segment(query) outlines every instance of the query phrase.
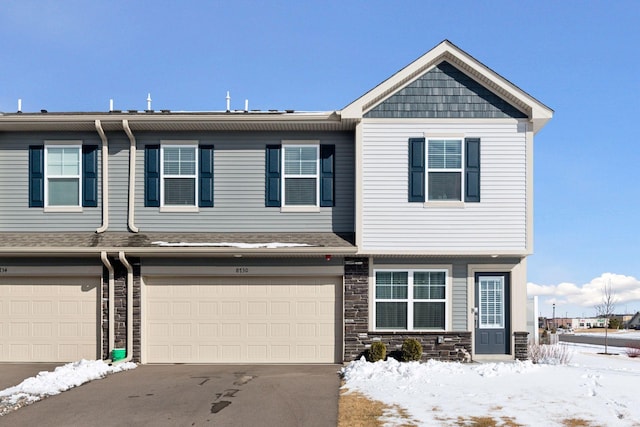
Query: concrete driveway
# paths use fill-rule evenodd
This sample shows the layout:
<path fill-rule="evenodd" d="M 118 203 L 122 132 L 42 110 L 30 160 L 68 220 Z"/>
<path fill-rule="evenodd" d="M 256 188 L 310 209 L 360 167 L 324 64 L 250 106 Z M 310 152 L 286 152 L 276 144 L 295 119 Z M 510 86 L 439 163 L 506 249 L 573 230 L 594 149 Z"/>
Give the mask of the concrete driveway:
<path fill-rule="evenodd" d="M 336 426 L 340 365 L 142 365 L 133 370 L 113 374 L 101 380 L 94 381 L 10 413 L 0 418 L 0 425 L 27 426 L 140 426 Z M 1 372 L 9 365 L 0 365 L 0 381 L 5 378 Z"/>

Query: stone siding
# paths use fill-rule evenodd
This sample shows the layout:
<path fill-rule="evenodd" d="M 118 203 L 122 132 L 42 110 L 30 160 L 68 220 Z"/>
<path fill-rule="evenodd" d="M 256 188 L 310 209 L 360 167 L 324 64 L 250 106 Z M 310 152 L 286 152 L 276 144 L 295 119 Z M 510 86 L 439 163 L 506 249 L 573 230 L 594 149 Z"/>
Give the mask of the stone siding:
<path fill-rule="evenodd" d="M 514 332 L 515 344 L 515 359 L 524 361 L 528 359 L 528 332 Z"/>

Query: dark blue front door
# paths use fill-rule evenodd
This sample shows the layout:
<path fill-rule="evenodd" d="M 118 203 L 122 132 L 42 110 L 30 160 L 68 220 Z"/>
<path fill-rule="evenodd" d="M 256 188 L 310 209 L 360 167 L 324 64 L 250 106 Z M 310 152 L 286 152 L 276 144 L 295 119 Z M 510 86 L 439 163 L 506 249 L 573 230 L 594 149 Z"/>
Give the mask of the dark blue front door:
<path fill-rule="evenodd" d="M 509 273 L 476 273 L 475 278 L 475 354 L 510 354 L 510 327 L 509 323 L 510 313 L 510 278 Z"/>

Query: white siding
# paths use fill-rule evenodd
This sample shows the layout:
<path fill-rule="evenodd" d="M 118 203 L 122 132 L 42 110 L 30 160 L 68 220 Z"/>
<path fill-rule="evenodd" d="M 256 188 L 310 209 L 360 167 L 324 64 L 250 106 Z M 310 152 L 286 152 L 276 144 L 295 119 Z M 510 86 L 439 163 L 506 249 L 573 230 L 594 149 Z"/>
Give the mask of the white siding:
<path fill-rule="evenodd" d="M 516 120 L 491 122 L 482 120 L 453 122 L 415 121 L 401 123 L 363 122 L 362 163 L 362 252 L 447 253 L 513 252 L 526 250 L 527 209 L 526 179 L 527 167 L 525 126 Z M 481 203 L 465 203 L 463 207 L 437 207 L 408 202 L 408 138 L 421 137 L 426 133 L 448 133 L 481 138 Z"/>

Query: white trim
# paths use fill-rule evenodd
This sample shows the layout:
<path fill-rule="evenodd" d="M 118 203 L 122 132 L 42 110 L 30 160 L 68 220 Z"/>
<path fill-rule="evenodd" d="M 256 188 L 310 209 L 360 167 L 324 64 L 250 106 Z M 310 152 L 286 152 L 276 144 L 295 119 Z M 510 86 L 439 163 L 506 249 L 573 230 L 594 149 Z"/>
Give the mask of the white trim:
<path fill-rule="evenodd" d="M 460 138 L 458 137 L 454 138 L 436 137 L 431 136 L 425 139 L 425 203 L 459 202 L 464 203 L 465 190 L 465 141 L 464 137 Z M 430 172 L 439 173 L 460 173 L 460 200 L 448 199 L 429 199 L 429 176 Z M 460 168 L 449 168 L 445 167 L 441 168 L 429 168 L 429 145 L 433 141 L 459 142 L 460 146 Z"/>
<path fill-rule="evenodd" d="M 281 195 L 282 199 L 281 208 L 281 212 L 319 212 L 320 204 L 320 140 L 282 140 L 281 149 L 282 149 L 281 158 L 281 169 L 282 173 L 281 182 Z M 307 174 L 286 174 L 286 152 L 287 148 L 305 148 L 310 146 L 315 148 L 316 156 L 316 162 L 315 175 Z M 314 205 L 287 205 L 286 196 L 286 179 L 309 179 L 314 177 L 316 186 L 316 199 Z"/>
<path fill-rule="evenodd" d="M 446 264 L 409 265 L 403 264 L 394 265 L 390 264 L 384 264 L 383 268 L 374 267 L 372 262 L 370 262 L 369 281 L 369 310 L 371 314 L 369 321 L 369 330 L 383 333 L 386 332 L 414 332 L 418 333 L 435 332 L 444 332 L 453 330 L 452 308 L 453 300 L 453 285 L 452 264 Z M 416 272 L 445 272 L 445 288 L 446 298 L 443 300 L 423 300 L 414 298 L 413 275 Z M 444 329 L 419 329 L 413 328 L 413 303 L 422 301 L 427 302 L 431 301 L 438 302 L 444 302 L 445 306 L 445 325 Z M 407 293 L 407 299 L 376 299 L 376 282 L 375 280 L 377 272 L 407 272 L 408 276 Z M 407 329 L 380 329 L 376 327 L 376 304 L 378 301 L 389 302 L 407 302 Z"/>
<path fill-rule="evenodd" d="M 45 212 L 82 212 L 83 157 L 82 146 L 82 140 L 71 140 L 69 141 L 45 141 L 44 148 L 44 208 Z M 69 175 L 49 176 L 48 166 L 49 148 L 70 148 L 78 150 L 78 175 Z M 58 179 L 78 179 L 78 205 L 55 205 L 51 206 L 49 203 L 49 178 Z"/>
<path fill-rule="evenodd" d="M 175 276 L 179 277 L 194 276 L 214 276 L 218 277 L 223 276 L 298 276 L 344 276 L 344 267 L 340 265 L 316 266 L 254 266 L 245 264 L 240 259 L 237 265 L 223 266 L 214 266 L 208 265 L 190 266 L 170 265 L 144 266 L 144 276 Z"/>
<path fill-rule="evenodd" d="M 161 211 L 168 212 L 184 212 L 184 208 L 189 208 L 188 212 L 197 212 L 198 204 L 198 187 L 199 165 L 199 145 L 197 140 L 162 140 L 160 146 L 160 205 Z M 194 148 L 194 174 L 187 175 L 183 174 L 176 175 L 170 174 L 165 174 L 164 167 L 164 150 L 167 148 Z M 194 179 L 194 205 L 173 205 L 165 203 L 165 178 L 190 179 Z"/>

